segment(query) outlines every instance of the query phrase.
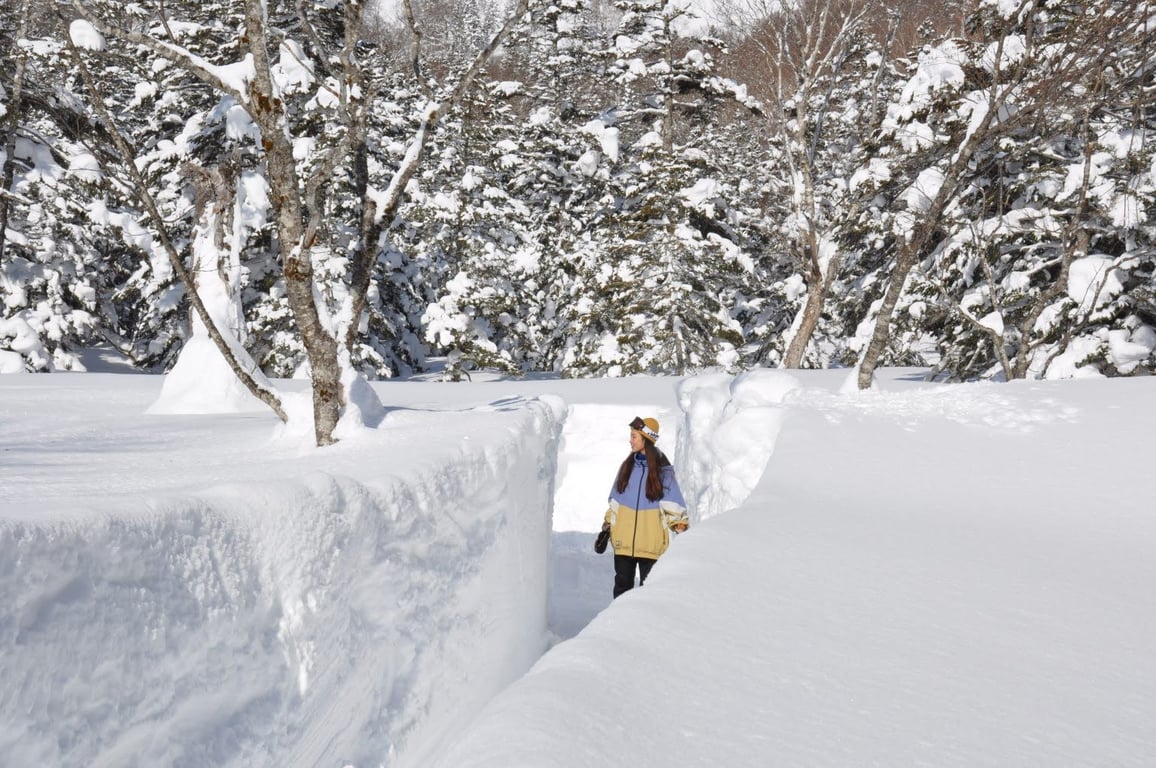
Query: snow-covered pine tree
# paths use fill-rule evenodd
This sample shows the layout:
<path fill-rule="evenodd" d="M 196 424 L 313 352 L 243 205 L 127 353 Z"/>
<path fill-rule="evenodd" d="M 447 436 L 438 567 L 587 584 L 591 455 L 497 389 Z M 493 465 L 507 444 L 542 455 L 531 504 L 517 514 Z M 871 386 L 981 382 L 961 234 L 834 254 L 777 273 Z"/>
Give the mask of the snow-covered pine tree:
<path fill-rule="evenodd" d="M 1153 244 L 1153 133 L 1155 117 L 1149 91 L 1155 55 L 1139 16 L 1114 15 L 1103 46 L 1083 54 L 1088 77 L 1041 108 L 1035 122 L 1001 145 L 1002 153 L 980 172 L 973 195 L 979 214 L 970 229 L 956 229 L 923 280 L 914 285 L 952 311 L 940 338 L 944 354 L 938 368 L 951 377 L 996 376 L 1007 378 L 1083 376 L 1093 371 L 1114 375 L 1152 371 L 1156 346 L 1156 319 L 1150 300 L 1156 266 Z M 1063 36 L 1065 27 L 1090 23 L 1081 10 L 1052 9 L 1046 17 L 1054 35 Z M 1112 6 L 1100 10 L 1112 15 Z"/>
<path fill-rule="evenodd" d="M 526 208 L 519 200 L 517 190 L 526 175 L 520 141 L 525 115 L 516 105 L 524 88 L 524 71 L 510 65 L 509 58 L 520 54 L 525 39 L 520 27 L 513 30 L 507 46 L 492 59 L 474 87 L 460 95 L 454 111 L 446 115 L 427 142 L 430 159 L 414 176 L 389 237 L 420 273 L 424 292 L 422 335 L 435 354 L 445 355 L 449 361 L 446 376 L 456 380 L 472 367 L 490 367 L 514 374 L 532 366 L 536 343 L 524 341 L 537 314 L 524 305 L 533 295 L 535 257 L 525 234 Z M 485 33 L 494 26 L 493 4 L 472 2 L 444 3 L 432 7 L 405 7 L 419 45 L 413 48 L 415 72 L 449 73 L 464 66 L 453 52 L 459 38 Z"/>
<path fill-rule="evenodd" d="M 722 103 L 747 101 L 744 87 L 714 74 L 712 48 L 720 44 L 696 15 L 683 6 L 650 1 L 618 3 L 622 16 L 611 47 L 605 51 L 607 74 L 619 88 L 614 101 L 584 127 L 594 145 L 578 161 L 596 193 L 591 199 L 598 207 L 577 242 L 579 246 L 572 259 L 573 287 L 565 305 L 559 306 L 560 326 L 570 330 L 561 369 L 572 375 L 618 375 L 649 371 L 681 372 L 737 364 L 742 329 L 731 315 L 730 299 L 748 268 L 730 220 L 729 187 L 714 171 L 707 148 L 713 135 L 714 112 Z"/>
<path fill-rule="evenodd" d="M 521 153 L 520 123 L 509 102 L 523 87 L 519 81 L 494 82 L 467 99 L 453 135 L 443 134 L 452 144 L 429 187 L 414 197 L 425 213 L 414 209 L 411 224 L 422 221 L 425 229 L 422 247 L 428 249 L 426 258 L 438 265 L 443 274 L 441 296 L 424 312 L 426 338 L 448 357 L 446 376 L 456 381 L 470 368 L 489 368 L 513 374 L 536 368 L 541 344 L 536 331 L 538 284 L 538 246 L 529 235 L 530 208 L 519 198 L 532 170 Z"/>
<path fill-rule="evenodd" d="M 60 193 L 59 185 L 69 173 L 81 173 L 75 166 L 71 170 L 57 151 L 67 145 L 59 136 L 49 144 L 44 142 L 51 134 L 51 122 L 9 102 L 20 116 L 15 127 L 17 137 L 2 155 L 12 174 L 2 193 L 8 201 L 3 247 L 0 251 L 0 372 L 82 370 L 78 350 L 100 339 L 97 317 L 102 248 L 116 245 L 90 231 L 84 206 Z"/>
<path fill-rule="evenodd" d="M 49 37 L 56 18 L 39 3 L 25 2 L 0 11 L 0 46 L 14 55 L 0 59 L 0 165 L 3 169 L 0 209 L 0 371 L 42 371 L 82 369 L 78 351 L 116 332 L 101 322 L 101 312 L 110 310 L 115 286 L 123 276 L 128 248 L 100 224 L 108 210 L 102 200 L 103 181 L 92 149 L 98 128 L 63 86 L 70 71 L 61 45 Z"/>
<path fill-rule="evenodd" d="M 595 227 L 599 221 L 605 173 L 599 171 L 606 147 L 613 147 L 613 131 L 606 133 L 599 117 L 616 99 L 616 86 L 606 78 L 604 58 L 598 55 L 608 29 L 614 29 L 601 6 L 593 7 L 584 0 L 565 0 L 559 3 L 542 4 L 533 8 L 534 22 L 527 31 L 526 43 L 511 52 L 519 71 L 532 73 L 525 88 L 522 154 L 532 172 L 524 175 L 521 196 L 530 209 L 529 234 L 538 251 L 536 335 L 542 346 L 536 351 L 539 369 L 574 374 L 567 366 L 575 340 L 584 334 L 587 300 L 582 266 L 597 258 Z"/>
<path fill-rule="evenodd" d="M 214 279 L 214 272 L 201 274 L 195 247 L 197 226 L 206 224 L 203 214 L 217 212 L 221 251 L 236 274 L 226 282 L 237 283 L 226 306 L 213 309 L 235 318 L 236 331 L 245 331 L 239 324 L 249 298 L 249 276 L 269 269 L 272 253 L 262 208 L 267 207 L 261 181 L 253 176 L 259 163 L 252 132 L 236 119 L 240 110 L 150 46 L 110 36 L 101 49 L 89 52 L 93 77 L 111 114 L 119 118 L 116 127 L 132 150 L 145 190 L 166 224 L 164 236 L 203 287 Z M 154 370 L 171 370 L 192 332 L 188 287 L 181 282 L 143 204 L 142 191 L 137 189 L 110 139 L 103 169 L 118 182 L 111 188 L 123 214 L 108 223 L 128 243 L 137 244 L 135 266 L 117 293 L 119 313 L 131 315 L 134 334 L 117 345 L 137 364 Z M 194 50 L 207 50 L 224 59 L 241 58 L 236 33 L 242 20 L 228 3 L 210 2 L 171 5 L 170 15 L 150 14 L 142 7 L 133 7 L 126 22 L 140 25 L 151 37 Z M 112 3 L 92 8 L 111 14 L 117 12 Z M 86 87 L 78 79 L 74 90 L 82 94 Z"/>

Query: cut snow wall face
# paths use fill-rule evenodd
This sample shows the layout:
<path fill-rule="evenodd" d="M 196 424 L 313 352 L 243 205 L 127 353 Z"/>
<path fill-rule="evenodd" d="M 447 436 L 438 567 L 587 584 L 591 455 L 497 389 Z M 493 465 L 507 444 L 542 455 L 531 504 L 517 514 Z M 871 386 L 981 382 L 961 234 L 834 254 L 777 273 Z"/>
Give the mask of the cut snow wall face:
<path fill-rule="evenodd" d="M 679 383 L 677 395 L 681 410 L 680 439 L 675 461 L 680 480 L 693 520 L 706 519 L 738 507 L 746 500 L 763 475 L 774 449 L 784 413 L 783 404 L 789 393 L 801 387 L 798 380 L 783 371 L 756 369 L 736 376 L 717 373 L 688 378 Z"/>
<path fill-rule="evenodd" d="M 199 497 L 124 504 L 124 515 L 47 522 L 0 520 L 0 765 L 156 766 L 161 765 L 256 766 L 382 764 L 430 742 L 528 669 L 545 649 L 547 561 L 556 446 L 561 408 L 531 399 L 494 411 L 493 428 L 416 477 L 360 481 L 319 472 L 268 488 L 268 483 L 209 488 Z"/>

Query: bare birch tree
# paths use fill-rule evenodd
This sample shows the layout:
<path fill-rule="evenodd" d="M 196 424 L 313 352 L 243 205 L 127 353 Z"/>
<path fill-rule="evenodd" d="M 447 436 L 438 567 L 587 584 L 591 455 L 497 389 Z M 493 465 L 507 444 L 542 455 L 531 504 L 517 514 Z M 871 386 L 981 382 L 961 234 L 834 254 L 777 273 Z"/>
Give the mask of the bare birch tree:
<path fill-rule="evenodd" d="M 860 87 L 876 90 L 879 82 L 864 69 L 868 23 L 884 12 L 877 0 L 823 0 L 782 4 L 763 0 L 727 0 L 719 5 L 728 17 L 745 20 L 749 28 L 742 41 L 746 69 L 755 68 L 763 85 L 759 94 L 767 104 L 765 126 L 775 154 L 763 173 L 786 206 L 772 209 L 786 215 L 777 225 L 787 244 L 790 260 L 805 284 L 805 297 L 790 327 L 781 367 L 800 368 L 830 292 L 840 274 L 842 257 L 837 235 L 839 223 L 854 214 L 847 210 L 852 201 L 840 179 L 845 179 L 877 118 L 874 99 Z M 876 52 L 886 48 L 883 38 L 875 43 Z"/>
<path fill-rule="evenodd" d="M 238 0 L 244 30 L 240 42 L 241 61 L 212 63 L 219 52 L 188 50 L 169 35 L 152 34 L 118 15 L 97 12 L 92 4 L 73 0 L 71 9 L 105 35 L 139 46 L 172 63 L 245 111 L 260 132 L 259 149 L 268 185 L 288 305 L 307 356 L 312 386 L 312 418 L 316 444 L 323 446 L 335 442 L 334 432 L 350 400 L 350 390 L 359 377 L 350 366 L 349 349 L 356 334 L 382 236 L 392 222 L 406 185 L 421 161 L 429 136 L 441 116 L 452 109 L 526 10 L 528 0 L 521 0 L 510 12 L 505 24 L 468 68 L 430 95 L 406 154 L 385 190 L 373 189 L 365 172 L 368 116 L 381 88 L 379 74 L 365 69 L 359 49 L 365 42 L 372 9 L 361 0 L 345 0 L 336 9 L 327 3 L 286 3 L 274 21 L 270 5 L 262 0 Z M 322 152 L 305 163 L 296 156 L 302 120 L 291 108 L 275 70 L 282 57 L 300 58 L 303 47 L 294 43 L 286 27 L 290 26 L 315 50 L 305 65 L 315 69 L 324 91 L 326 136 L 315 136 Z M 324 283 L 332 278 L 316 273 L 314 259 L 327 223 L 325 197 L 331 186 L 342 176 L 354 179 L 360 202 L 360 221 L 349 223 L 359 236 L 349 250 L 350 267 L 344 291 L 333 291 Z M 277 393 L 260 386 L 256 377 L 246 376 L 229 341 L 197 303 L 195 286 L 170 245 L 175 267 L 218 348 L 253 393 L 273 408 L 283 420 L 287 418 Z M 332 44 L 318 31 L 317 22 L 324 14 L 340 14 L 341 39 Z M 344 295 L 348 304 L 342 311 L 330 312 L 319 296 Z M 118 141 L 122 164 L 132 167 L 136 153 L 123 141 Z M 168 31 L 171 11 L 162 3 L 151 11 Z M 149 209 L 153 226 L 163 233 L 165 223 L 154 206 Z M 95 97 L 99 90 L 99 72 L 88 79 Z M 138 192 L 148 200 L 143 178 L 137 177 Z M 239 65 L 242 77 L 231 76 Z"/>

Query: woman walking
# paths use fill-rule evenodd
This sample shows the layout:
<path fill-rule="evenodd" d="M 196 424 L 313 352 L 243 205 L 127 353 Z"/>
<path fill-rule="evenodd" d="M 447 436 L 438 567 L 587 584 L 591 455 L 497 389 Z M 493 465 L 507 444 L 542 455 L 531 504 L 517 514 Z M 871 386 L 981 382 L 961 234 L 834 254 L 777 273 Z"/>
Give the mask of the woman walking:
<path fill-rule="evenodd" d="M 615 579 L 613 594 L 615 598 L 634 587 L 636 570 L 642 585 L 656 561 L 669 546 L 670 530 L 679 533 L 686 530 L 689 524 L 684 498 L 669 460 L 656 446 L 659 436 L 659 423 L 655 418 L 636 418 L 629 424 L 631 453 L 621 465 L 610 493 L 602 531 L 607 532 L 614 549 Z"/>

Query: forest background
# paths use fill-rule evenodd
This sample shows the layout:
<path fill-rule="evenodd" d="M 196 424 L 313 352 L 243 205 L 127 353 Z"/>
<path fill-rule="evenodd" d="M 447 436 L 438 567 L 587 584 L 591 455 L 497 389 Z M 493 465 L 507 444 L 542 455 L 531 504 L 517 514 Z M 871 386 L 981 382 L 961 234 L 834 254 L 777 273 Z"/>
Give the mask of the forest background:
<path fill-rule="evenodd" d="M 477 368 L 583 376 L 690 373 L 715 368 L 856 366 L 864 389 L 878 365 L 930 366 L 932 377 L 954 380 L 1148 374 L 1156 363 L 1156 44 L 1154 8 L 1146 1 L 717 0 L 710 8 L 661 1 L 405 0 L 389 7 L 352 1 L 19 2 L 0 7 L 0 139 L 0 372 L 78 370 L 83 349 L 108 344 L 143 371 L 170 371 L 197 342 L 215 346 L 250 392 L 288 419 L 275 377 L 309 376 L 317 442 L 326 445 L 366 379 L 421 372 L 436 355 L 454 380 Z"/>

